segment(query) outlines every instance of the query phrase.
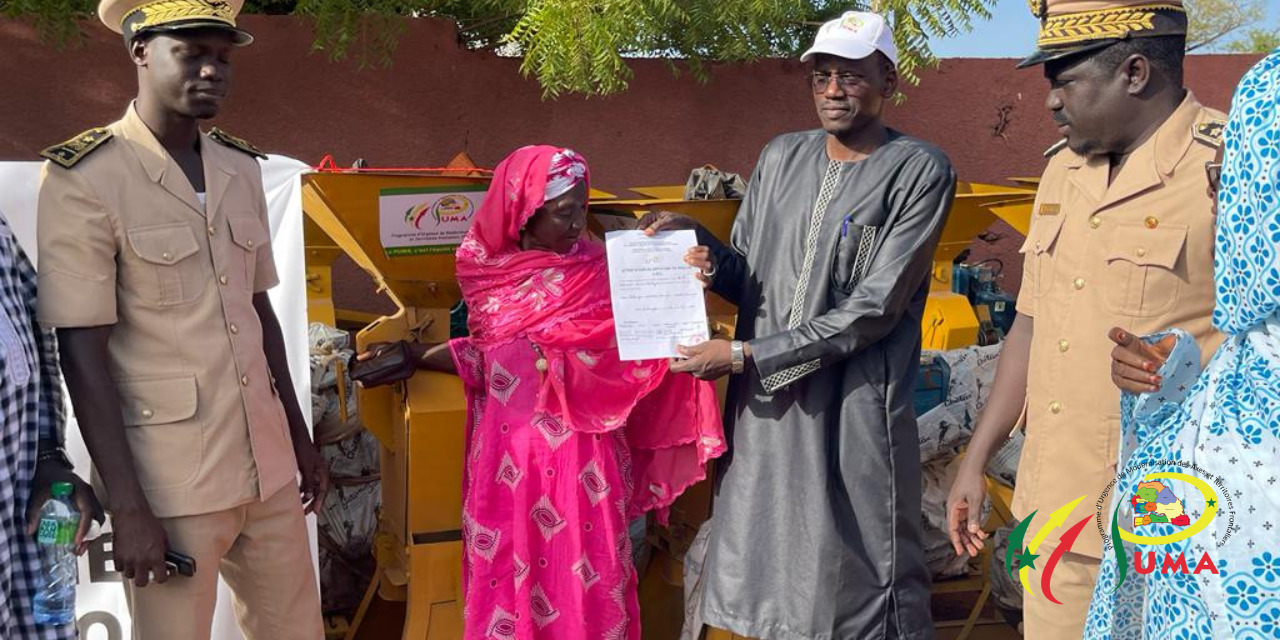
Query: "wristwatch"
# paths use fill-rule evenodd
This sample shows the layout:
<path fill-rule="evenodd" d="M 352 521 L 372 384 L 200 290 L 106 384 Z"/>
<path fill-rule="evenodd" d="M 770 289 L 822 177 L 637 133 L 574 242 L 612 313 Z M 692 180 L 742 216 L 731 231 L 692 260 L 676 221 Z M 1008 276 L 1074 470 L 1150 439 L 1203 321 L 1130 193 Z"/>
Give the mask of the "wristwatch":
<path fill-rule="evenodd" d="M 74 466 L 63 448 L 57 447 L 39 451 L 37 457 L 37 462 L 43 462 L 54 461 L 62 463 L 67 468 L 71 470 Z"/>
<path fill-rule="evenodd" d="M 730 343 L 731 353 L 731 372 L 734 374 L 742 374 L 745 368 L 745 354 L 743 342 L 734 340 Z"/>

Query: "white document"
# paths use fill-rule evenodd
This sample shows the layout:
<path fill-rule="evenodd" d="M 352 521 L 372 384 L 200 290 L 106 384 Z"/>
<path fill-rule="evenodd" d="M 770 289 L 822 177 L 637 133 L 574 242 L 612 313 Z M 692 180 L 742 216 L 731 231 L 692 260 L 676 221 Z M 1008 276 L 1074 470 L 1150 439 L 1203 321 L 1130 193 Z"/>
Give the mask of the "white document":
<path fill-rule="evenodd" d="M 683 261 L 687 252 L 697 244 L 696 233 L 691 230 L 661 232 L 650 238 L 639 230 L 610 232 L 606 237 L 612 301 L 620 359 L 626 361 L 675 358 L 679 356 L 676 346 L 692 346 L 709 340 L 708 321 L 703 290 L 695 269 Z"/>

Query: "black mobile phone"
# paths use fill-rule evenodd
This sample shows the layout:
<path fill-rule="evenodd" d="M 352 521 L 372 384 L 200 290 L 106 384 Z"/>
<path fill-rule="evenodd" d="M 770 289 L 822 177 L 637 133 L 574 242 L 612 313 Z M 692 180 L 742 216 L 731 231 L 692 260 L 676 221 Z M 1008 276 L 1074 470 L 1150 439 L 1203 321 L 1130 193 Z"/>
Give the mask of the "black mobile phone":
<path fill-rule="evenodd" d="M 171 574 L 176 574 L 188 577 L 194 576 L 196 569 L 196 562 L 194 558 L 178 552 L 168 550 L 165 554 L 165 563 Z"/>

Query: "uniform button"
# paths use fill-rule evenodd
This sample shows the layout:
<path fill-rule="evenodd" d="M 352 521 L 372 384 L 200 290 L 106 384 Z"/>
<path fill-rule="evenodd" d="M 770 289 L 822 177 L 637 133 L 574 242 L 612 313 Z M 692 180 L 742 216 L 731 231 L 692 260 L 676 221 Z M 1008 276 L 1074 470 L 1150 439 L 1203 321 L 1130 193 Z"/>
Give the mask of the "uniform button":
<path fill-rule="evenodd" d="M 252 248 L 254 244 L 252 240 L 247 240 L 246 242 L 246 246 L 250 248 Z"/>
<path fill-rule="evenodd" d="M 154 415 L 154 413 L 151 409 L 146 409 L 142 411 L 142 413 L 143 418 L 151 419 Z"/>
<path fill-rule="evenodd" d="M 247 375 L 241 377 L 241 385 L 247 387 L 249 383 L 249 378 Z"/>
<path fill-rule="evenodd" d="M 1089 223 L 1090 227 L 1094 229 L 1098 229 L 1101 225 L 1101 218 L 1095 215 L 1089 218 Z"/>
<path fill-rule="evenodd" d="M 223 285 L 227 285 L 229 281 L 227 277 L 225 275 L 219 277 L 219 283 Z"/>
<path fill-rule="evenodd" d="M 1086 281 L 1082 278 L 1077 278 L 1073 281 L 1073 285 L 1076 290 L 1081 290 L 1085 287 Z"/>
<path fill-rule="evenodd" d="M 1154 229 L 1158 227 L 1159 221 L 1156 217 L 1152 216 L 1148 216 L 1144 222 L 1146 227 L 1150 229 Z"/>
<path fill-rule="evenodd" d="M 1038 241 L 1037 240 L 1035 247 L 1037 252 L 1039 252 L 1041 247 L 1041 243 Z"/>
<path fill-rule="evenodd" d="M 164 252 L 163 254 L 162 252 L 162 259 L 166 261 L 170 261 L 172 258 L 172 254 L 168 252 Z"/>
<path fill-rule="evenodd" d="M 234 334 L 238 334 L 238 328 L 236 324 L 232 323 L 229 327 L 231 333 Z"/>
<path fill-rule="evenodd" d="M 1052 414 L 1059 414 L 1063 408 L 1059 402 L 1055 401 L 1050 403 L 1049 408 Z"/>
<path fill-rule="evenodd" d="M 1064 353 L 1068 351 L 1070 347 L 1070 342 L 1064 339 L 1059 341 L 1058 345 L 1060 352 Z"/>
<path fill-rule="evenodd" d="M 1145 256 L 1147 252 L 1145 248 L 1141 247 L 1140 247 L 1135 250 L 1135 254 L 1139 257 L 1143 257 Z"/>
<path fill-rule="evenodd" d="M 215 231 L 214 227 L 211 225 L 207 227 L 207 232 L 209 236 L 213 236 L 215 235 Z"/>

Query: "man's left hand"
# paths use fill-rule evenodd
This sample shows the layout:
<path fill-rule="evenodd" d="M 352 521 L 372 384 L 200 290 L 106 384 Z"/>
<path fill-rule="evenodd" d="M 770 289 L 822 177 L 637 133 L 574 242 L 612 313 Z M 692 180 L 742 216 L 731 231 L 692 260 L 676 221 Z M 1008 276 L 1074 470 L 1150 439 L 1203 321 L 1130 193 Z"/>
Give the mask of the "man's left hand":
<path fill-rule="evenodd" d="M 316 512 L 323 504 L 329 489 L 329 471 L 327 462 L 310 439 L 295 443 L 295 455 L 301 475 L 300 492 L 304 507 L 304 513 L 308 514 Z"/>
<path fill-rule="evenodd" d="M 702 380 L 716 380 L 730 373 L 732 369 L 732 358 L 729 340 L 716 339 L 689 347 L 678 347 L 679 352 L 686 358 L 671 360 L 669 367 L 671 371 L 678 373 L 689 373 Z"/>
<path fill-rule="evenodd" d="M 37 463 L 27 510 L 27 534 L 33 536 L 37 533 L 41 509 L 50 498 L 52 485 L 64 481 L 74 486 L 72 497 L 80 516 L 80 522 L 75 536 L 76 554 L 83 554 L 88 544 L 85 539 L 89 532 L 92 522 L 96 520 L 101 525 L 105 520 L 105 514 L 91 486 L 60 461 L 50 460 Z"/>

